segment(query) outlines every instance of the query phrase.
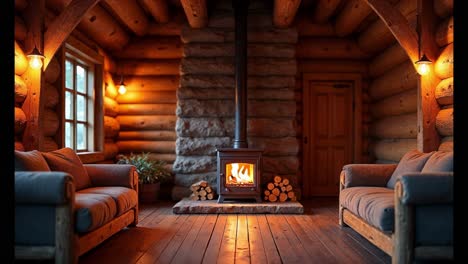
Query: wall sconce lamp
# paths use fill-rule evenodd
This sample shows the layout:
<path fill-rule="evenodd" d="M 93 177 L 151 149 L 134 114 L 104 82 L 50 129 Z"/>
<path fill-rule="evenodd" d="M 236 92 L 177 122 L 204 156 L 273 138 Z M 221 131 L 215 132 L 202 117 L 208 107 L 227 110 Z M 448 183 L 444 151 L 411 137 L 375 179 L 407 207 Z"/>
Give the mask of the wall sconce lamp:
<path fill-rule="evenodd" d="M 417 14 L 417 24 L 418 44 L 418 54 L 419 60 L 415 62 L 417 71 L 421 76 L 427 75 L 430 71 L 430 64 L 432 64 L 432 61 L 428 59 L 426 55 L 423 53 L 422 57 L 421 54 L 421 31 L 420 18 L 419 14 Z M 419 12 L 420 9 L 419 4 L 419 0 L 418 2 L 418 12 Z"/>
<path fill-rule="evenodd" d="M 31 53 L 26 56 L 29 58 L 29 65 L 34 69 L 39 69 L 42 67 L 43 63 L 42 60 L 46 57 L 37 49 L 36 44 L 35 46 Z"/>
<path fill-rule="evenodd" d="M 121 78 L 118 90 L 119 94 L 123 95 L 124 93 L 125 95 L 127 88 L 126 90 L 126 86 L 123 80 L 123 75 L 121 75 Z"/>

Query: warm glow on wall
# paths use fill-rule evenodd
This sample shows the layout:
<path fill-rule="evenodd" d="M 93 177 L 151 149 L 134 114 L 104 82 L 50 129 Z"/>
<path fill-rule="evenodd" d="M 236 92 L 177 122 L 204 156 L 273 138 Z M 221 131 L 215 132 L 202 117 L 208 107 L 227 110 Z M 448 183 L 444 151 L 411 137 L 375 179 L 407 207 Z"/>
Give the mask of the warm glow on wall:
<path fill-rule="evenodd" d="M 45 57 L 37 48 L 36 46 L 35 46 L 32 52 L 26 56 L 29 58 L 29 65 L 34 69 L 39 69 L 42 67 L 43 63 L 42 61 Z"/>

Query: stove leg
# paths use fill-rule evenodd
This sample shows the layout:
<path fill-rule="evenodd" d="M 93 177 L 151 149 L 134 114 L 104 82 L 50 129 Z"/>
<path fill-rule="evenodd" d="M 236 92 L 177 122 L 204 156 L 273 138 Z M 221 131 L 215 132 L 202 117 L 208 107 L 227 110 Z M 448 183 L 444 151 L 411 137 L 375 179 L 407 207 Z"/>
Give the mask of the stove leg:
<path fill-rule="evenodd" d="M 219 195 L 217 203 L 223 203 L 224 201 L 224 197 L 220 195 Z"/>

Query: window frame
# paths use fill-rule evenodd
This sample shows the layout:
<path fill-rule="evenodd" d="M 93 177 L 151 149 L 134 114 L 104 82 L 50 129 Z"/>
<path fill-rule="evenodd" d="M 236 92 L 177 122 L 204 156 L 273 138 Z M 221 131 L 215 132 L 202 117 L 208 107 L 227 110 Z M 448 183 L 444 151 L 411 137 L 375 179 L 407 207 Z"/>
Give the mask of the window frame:
<path fill-rule="evenodd" d="M 86 116 L 87 122 L 91 122 L 91 126 L 87 126 L 87 139 L 86 150 L 75 150 L 83 163 L 92 163 L 104 160 L 104 125 L 103 82 L 103 72 L 104 57 L 96 51 L 74 37 L 70 36 L 62 47 L 62 74 L 63 78 L 62 82 L 61 103 L 62 122 L 61 129 L 61 140 L 60 145 L 65 148 L 65 124 L 72 120 L 66 119 L 65 112 L 65 95 L 67 91 L 74 93 L 74 103 L 73 107 L 74 123 L 78 123 L 76 116 L 76 94 L 84 94 L 74 90 L 66 88 L 65 64 L 67 59 L 73 61 L 73 65 L 79 65 L 88 70 L 86 81 L 88 90 L 86 99 Z M 74 135 L 72 140 L 76 141 L 76 135 Z M 91 111 L 89 106 L 93 106 Z M 76 83 L 75 77 L 73 82 Z"/>

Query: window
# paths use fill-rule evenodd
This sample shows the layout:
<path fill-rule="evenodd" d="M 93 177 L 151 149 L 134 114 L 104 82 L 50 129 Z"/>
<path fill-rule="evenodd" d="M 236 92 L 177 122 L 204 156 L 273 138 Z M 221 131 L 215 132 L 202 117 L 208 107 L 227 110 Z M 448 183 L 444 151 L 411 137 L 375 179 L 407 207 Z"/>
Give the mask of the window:
<path fill-rule="evenodd" d="M 102 132 L 103 124 L 102 98 L 102 89 L 96 89 L 102 86 L 102 64 L 97 63 L 98 61 L 74 48 L 69 44 L 65 47 L 64 58 L 64 74 L 63 107 L 63 146 L 72 148 L 79 154 L 102 151 L 103 134 Z"/>

